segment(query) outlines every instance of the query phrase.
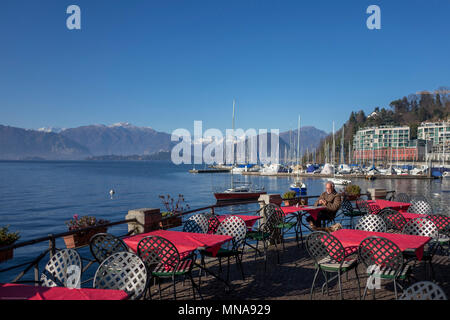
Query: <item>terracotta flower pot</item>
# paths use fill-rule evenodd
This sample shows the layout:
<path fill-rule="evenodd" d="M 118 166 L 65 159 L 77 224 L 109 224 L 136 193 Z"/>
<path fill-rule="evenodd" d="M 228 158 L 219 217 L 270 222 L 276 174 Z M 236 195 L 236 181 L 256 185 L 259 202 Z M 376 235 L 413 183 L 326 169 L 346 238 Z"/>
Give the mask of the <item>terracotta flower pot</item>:
<path fill-rule="evenodd" d="M 107 227 L 100 227 L 93 229 L 88 232 L 78 233 L 67 236 L 63 238 L 66 245 L 66 248 L 70 249 L 80 247 L 89 244 L 89 241 L 92 237 L 93 236 L 98 233 L 104 233 L 107 231 Z"/>
<path fill-rule="evenodd" d="M 12 249 L 0 251 L 0 263 L 11 259 L 13 258 L 13 249 L 11 248 Z"/>

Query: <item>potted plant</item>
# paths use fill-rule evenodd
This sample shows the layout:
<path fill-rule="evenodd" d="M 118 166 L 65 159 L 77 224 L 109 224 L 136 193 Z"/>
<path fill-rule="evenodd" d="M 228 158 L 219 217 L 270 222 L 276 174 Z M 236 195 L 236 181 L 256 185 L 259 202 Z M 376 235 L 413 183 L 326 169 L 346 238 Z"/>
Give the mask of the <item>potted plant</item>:
<path fill-rule="evenodd" d="M 289 191 L 285 193 L 284 193 L 283 197 L 284 205 L 286 206 L 290 206 L 294 205 L 298 203 L 298 199 L 296 199 L 297 193 L 294 191 Z"/>
<path fill-rule="evenodd" d="M 158 197 L 161 199 L 166 210 L 161 212 L 162 216 L 162 220 L 160 222 L 160 228 L 165 229 L 181 226 L 182 224 L 182 220 L 181 213 L 186 210 L 190 208 L 188 204 L 185 204 L 184 196 L 179 193 L 177 201 L 169 195 L 165 196 L 161 195 Z"/>
<path fill-rule="evenodd" d="M 92 236 L 98 233 L 103 233 L 107 231 L 107 227 L 103 225 L 110 223 L 108 220 L 100 219 L 97 220 L 95 217 L 89 216 L 85 216 L 79 217 L 76 213 L 72 220 L 65 222 L 68 226 L 69 231 L 77 230 L 89 227 L 97 226 L 99 227 L 88 230 L 81 231 L 71 235 L 65 236 L 64 239 L 67 248 L 74 248 L 82 246 L 88 244 Z"/>
<path fill-rule="evenodd" d="M 359 198 L 361 193 L 361 188 L 357 185 L 351 184 L 349 184 L 345 187 L 344 196 L 346 196 L 348 200 L 355 200 Z"/>
<path fill-rule="evenodd" d="M 13 258 L 13 250 L 12 248 L 7 250 L 1 250 L 3 246 L 4 247 L 9 246 L 15 243 L 20 237 L 18 232 L 9 232 L 9 226 L 5 226 L 5 227 L 0 228 L 0 262 L 2 262 Z"/>

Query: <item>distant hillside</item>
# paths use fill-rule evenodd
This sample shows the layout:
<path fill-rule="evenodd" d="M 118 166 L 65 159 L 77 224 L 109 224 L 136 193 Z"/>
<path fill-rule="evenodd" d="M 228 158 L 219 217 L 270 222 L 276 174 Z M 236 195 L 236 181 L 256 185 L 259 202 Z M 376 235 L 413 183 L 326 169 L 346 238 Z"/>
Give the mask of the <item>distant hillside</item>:
<path fill-rule="evenodd" d="M 0 159 L 5 160 L 24 160 L 33 159 L 60 160 L 73 159 L 75 160 L 84 158 L 90 154 L 87 148 L 68 138 L 55 133 L 43 132 L 28 130 L 7 126 L 0 125 Z"/>
<path fill-rule="evenodd" d="M 414 94 L 392 101 L 389 105 L 389 109 L 376 107 L 373 112 L 366 116 L 364 111 L 352 112 L 348 120 L 335 134 L 335 140 L 336 150 L 335 159 L 339 159 L 342 131 L 344 126 L 344 151 L 347 159 L 348 155 L 349 144 L 352 144 L 354 135 L 359 129 L 376 126 L 387 125 L 399 126 L 402 125 L 410 127 L 411 139 L 417 139 L 417 129 L 421 122 L 445 120 L 450 117 L 450 88 L 446 87 L 441 87 L 433 92 L 424 91 Z M 325 149 L 332 149 L 332 133 L 322 140 L 317 150 L 318 162 L 325 162 Z"/>
<path fill-rule="evenodd" d="M 155 131 L 154 129 L 143 127 L 137 127 L 124 122 L 118 124 L 109 126 L 101 125 L 92 125 L 63 130 L 60 134 L 88 148 L 93 156 L 108 155 L 147 155 L 163 151 L 167 151 L 171 150 L 171 135 L 167 133 Z"/>
<path fill-rule="evenodd" d="M 127 123 L 119 123 L 110 126 L 102 125 L 91 125 L 68 129 L 50 128 L 41 128 L 37 130 L 31 130 L 2 126 L 0 132 L 0 159 L 13 160 L 37 159 L 42 160 L 77 160 L 81 159 L 98 160 L 170 160 L 170 153 L 173 146 L 178 142 L 172 142 L 170 134 L 156 131 L 147 127 L 137 127 Z M 324 137 L 326 133 L 313 127 L 303 127 L 300 135 L 302 153 L 308 148 L 312 149 L 319 144 L 320 138 Z M 294 157 L 294 152 L 290 152 L 291 148 L 296 151 L 297 131 L 287 132 L 280 133 L 279 152 L 281 162 L 285 159 L 285 151 L 289 152 L 287 157 Z M 268 151 L 270 154 L 270 132 L 267 139 L 268 143 Z M 204 147 L 208 144 L 204 142 Z"/>
<path fill-rule="evenodd" d="M 324 131 L 311 126 L 306 126 L 304 127 L 300 127 L 300 154 L 306 154 L 307 150 L 312 151 L 313 149 L 318 147 L 322 139 L 326 137 L 329 134 Z M 291 139 L 291 146 L 296 152 L 297 148 L 298 130 L 296 129 L 294 130 L 280 133 L 280 137 L 283 141 L 289 145 Z"/>

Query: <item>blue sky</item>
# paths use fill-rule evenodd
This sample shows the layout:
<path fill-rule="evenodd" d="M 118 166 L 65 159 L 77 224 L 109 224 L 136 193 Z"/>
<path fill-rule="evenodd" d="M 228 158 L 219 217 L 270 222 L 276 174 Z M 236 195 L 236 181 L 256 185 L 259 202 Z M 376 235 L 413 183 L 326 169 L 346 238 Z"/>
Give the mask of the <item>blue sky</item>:
<path fill-rule="evenodd" d="M 449 84 L 450 66 L 450 0 L 347 1 L 189 0 L 178 1 L 168 0 L 153 1 L 131 0 L 100 1 L 96 0 L 46 1 L 2 0 L 0 4 L 0 124 L 29 128 L 37 128 L 46 126 L 73 127 L 90 124 L 125 122 L 169 132 L 177 128 L 193 129 L 193 120 L 203 120 L 203 128 L 231 128 L 232 98 L 237 100 L 236 126 L 242 128 L 278 128 L 282 131 L 297 127 L 297 114 L 302 116 L 302 125 L 311 125 L 330 132 L 333 120 L 339 128 L 348 118 L 351 111 L 362 109 L 369 113 L 376 106 L 387 107 L 390 101 L 421 90 L 433 90 Z M 81 7 L 81 30 L 67 30 L 66 25 L 66 9 L 71 3 Z M 381 7 L 381 30 L 369 30 L 366 26 L 366 9 L 371 3 Z"/>

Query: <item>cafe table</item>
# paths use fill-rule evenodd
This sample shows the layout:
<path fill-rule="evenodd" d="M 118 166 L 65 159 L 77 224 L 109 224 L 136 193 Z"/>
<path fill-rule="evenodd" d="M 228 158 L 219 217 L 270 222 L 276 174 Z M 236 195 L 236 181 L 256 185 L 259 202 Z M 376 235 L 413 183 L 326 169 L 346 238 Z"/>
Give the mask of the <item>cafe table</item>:
<path fill-rule="evenodd" d="M 215 256 L 223 244 L 232 240 L 232 236 L 224 235 L 209 234 L 164 230 L 155 230 L 150 232 L 126 237 L 122 239 L 132 251 L 136 253 L 139 241 L 145 237 L 152 236 L 158 236 L 166 239 L 173 243 L 181 256 L 185 256 L 198 249 L 210 251 L 214 257 Z"/>
<path fill-rule="evenodd" d="M 387 208 L 391 208 L 398 211 L 401 210 L 407 210 L 411 204 L 409 203 L 400 202 L 390 201 L 382 199 L 377 199 L 373 200 L 368 200 L 369 205 L 373 204 L 377 206 L 381 209 Z"/>
<path fill-rule="evenodd" d="M 303 244 L 303 239 L 301 226 L 299 225 L 303 225 L 306 228 L 311 231 L 313 231 L 308 224 L 304 223 L 303 220 L 303 216 L 305 215 L 309 215 L 313 220 L 317 220 L 318 215 L 320 211 L 326 209 L 326 206 L 317 206 L 299 205 L 295 205 L 293 206 L 282 206 L 281 208 L 284 214 L 287 215 L 293 215 L 296 217 L 297 221 L 297 225 L 300 226 L 299 229 L 302 238 L 302 242 Z"/>
<path fill-rule="evenodd" d="M 0 300 L 124 300 L 128 299 L 128 294 L 124 291 L 120 290 L 104 289 L 82 288 L 78 289 L 74 288 L 60 287 L 48 287 L 20 284 L 6 283 L 4 284 L 0 284 Z"/>
<path fill-rule="evenodd" d="M 400 214 L 405 218 L 406 222 L 407 222 L 414 219 L 419 218 L 426 218 L 426 215 L 422 214 L 415 213 L 411 213 L 404 211 L 399 211 Z"/>
<path fill-rule="evenodd" d="M 292 214 L 305 213 L 309 215 L 315 220 L 317 220 L 318 214 L 321 210 L 326 209 L 326 206 L 313 206 L 301 205 L 297 206 L 293 205 L 295 206 L 282 206 L 281 208 L 283 212 L 285 215 Z"/>
<path fill-rule="evenodd" d="M 177 248 L 181 258 L 185 257 L 195 250 L 205 250 L 211 252 L 212 256 L 216 256 L 219 250 L 224 243 L 231 241 L 234 237 L 227 235 L 221 235 L 186 232 L 167 230 L 155 230 L 153 231 L 123 238 L 124 243 L 136 254 L 139 241 L 145 237 L 152 236 L 158 236 L 168 240 Z M 230 284 L 210 270 L 197 263 L 194 260 L 194 264 L 217 279 L 225 283 L 230 288 Z"/>
<path fill-rule="evenodd" d="M 221 222 L 230 216 L 235 216 L 241 218 L 246 224 L 248 230 L 251 230 L 256 222 L 257 221 L 262 218 L 262 216 L 248 215 L 236 215 L 229 214 L 225 215 L 216 215 L 217 219 L 218 217 L 219 222 Z"/>
<path fill-rule="evenodd" d="M 374 232 L 361 230 L 349 229 L 340 229 L 331 233 L 342 243 L 342 244 L 346 250 L 353 248 L 357 248 L 359 245 L 365 238 L 373 236 L 382 237 L 392 241 L 399 247 L 402 252 L 406 250 L 413 250 L 415 253 L 419 261 L 422 260 L 425 245 L 433 238 L 428 237 L 413 235 L 400 234 L 380 232 Z"/>

